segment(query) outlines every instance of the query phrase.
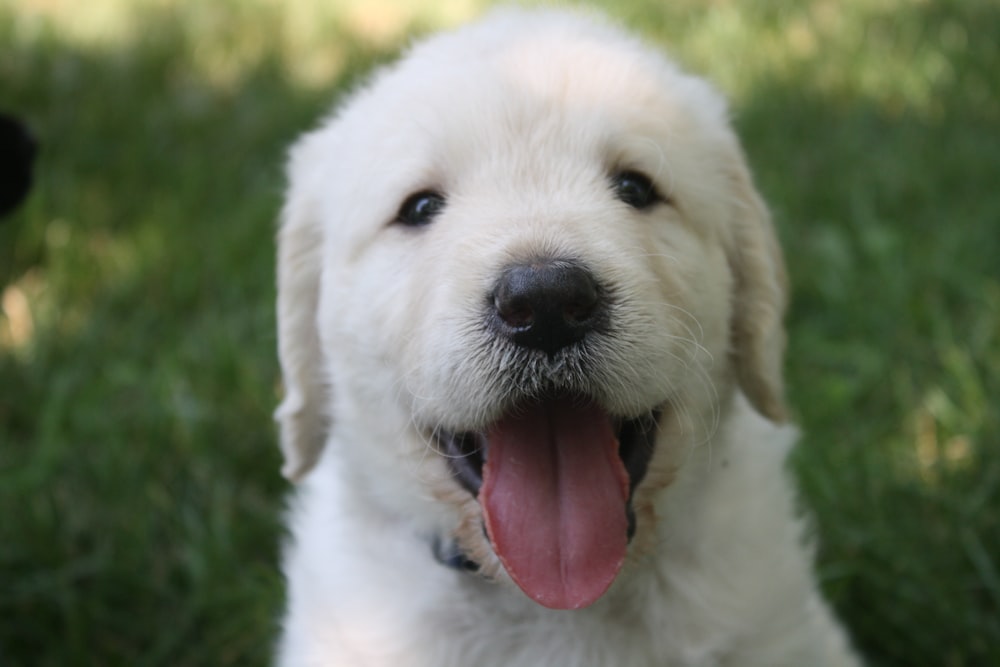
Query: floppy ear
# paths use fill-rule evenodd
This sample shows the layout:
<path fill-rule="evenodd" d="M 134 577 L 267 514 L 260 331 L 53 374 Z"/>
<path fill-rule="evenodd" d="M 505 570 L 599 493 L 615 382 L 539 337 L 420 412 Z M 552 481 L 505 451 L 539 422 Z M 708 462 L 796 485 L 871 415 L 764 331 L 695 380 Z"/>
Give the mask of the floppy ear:
<path fill-rule="evenodd" d="M 301 479 L 317 462 L 326 439 L 328 425 L 324 410 L 327 403 L 323 369 L 323 362 L 317 321 L 322 243 L 323 235 L 315 205 L 294 179 L 282 215 L 282 222 L 278 237 L 277 277 L 278 281 L 277 313 L 279 353 L 285 396 L 275 413 L 275 419 L 280 423 L 280 443 L 284 458 L 283 475 L 293 481 Z"/>
<path fill-rule="evenodd" d="M 786 339 L 783 320 L 787 299 L 787 278 L 782 253 L 765 204 L 755 189 L 748 169 L 742 155 L 738 155 L 736 169 L 732 174 L 736 192 L 729 252 L 729 262 L 734 275 L 733 318 L 731 325 L 731 352 L 739 385 L 757 411 L 774 421 L 783 422 L 787 417 L 783 384 L 783 360 Z"/>

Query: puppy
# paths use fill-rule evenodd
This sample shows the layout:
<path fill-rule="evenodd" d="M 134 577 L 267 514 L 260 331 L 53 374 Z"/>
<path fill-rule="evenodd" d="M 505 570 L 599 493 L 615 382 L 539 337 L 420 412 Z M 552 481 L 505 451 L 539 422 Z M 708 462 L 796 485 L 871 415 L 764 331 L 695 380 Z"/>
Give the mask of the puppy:
<path fill-rule="evenodd" d="M 284 665 L 355 667 L 819 666 L 856 664 L 845 638 L 817 591 L 784 461 L 796 433 L 785 422 L 782 382 L 786 280 L 777 241 L 717 92 L 636 41 L 598 20 L 561 12 L 509 10 L 414 47 L 400 63 L 382 71 L 293 149 L 279 241 L 279 349 L 286 395 L 278 410 L 286 476 L 299 482 L 289 516 L 291 536 L 285 555 L 289 602 L 278 659 Z"/>

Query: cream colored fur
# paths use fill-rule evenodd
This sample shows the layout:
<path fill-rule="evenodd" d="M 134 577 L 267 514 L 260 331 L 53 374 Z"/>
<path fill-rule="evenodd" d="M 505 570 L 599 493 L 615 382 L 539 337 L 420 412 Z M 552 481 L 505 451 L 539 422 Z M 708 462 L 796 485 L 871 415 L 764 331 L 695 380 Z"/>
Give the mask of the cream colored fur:
<path fill-rule="evenodd" d="M 277 413 L 287 476 L 300 482 L 291 503 L 287 552 L 288 604 L 278 661 L 285 666 L 430 667 L 849 666 L 857 663 L 812 580 L 811 557 L 784 462 L 796 434 L 784 421 L 782 373 L 785 274 L 777 242 L 718 93 L 645 46 L 601 21 L 559 11 L 510 11 L 418 45 L 399 63 L 380 72 L 292 151 L 288 194 L 279 240 L 279 337 L 286 396 Z M 454 480 L 431 431 L 484 429 L 531 378 L 506 366 L 507 357 L 481 324 L 483 302 L 503 265 L 541 253 L 579 257 L 619 296 L 612 310 L 613 336 L 596 337 L 587 377 L 569 377 L 612 413 L 628 417 L 664 405 L 652 467 L 634 496 L 639 525 L 623 570 L 607 594 L 585 610 L 555 611 L 540 607 L 511 583 L 484 536 L 479 503 Z M 614 197 L 608 178 L 621 169 L 643 170 L 671 202 L 635 212 Z M 402 201 L 425 188 L 446 194 L 446 208 L 430 225 L 415 230 L 393 222 Z M 482 565 L 482 576 L 460 572 L 437 563 L 429 546 L 435 538 L 451 539 Z M 539 362 L 537 372 L 553 379 L 570 372 Z"/>

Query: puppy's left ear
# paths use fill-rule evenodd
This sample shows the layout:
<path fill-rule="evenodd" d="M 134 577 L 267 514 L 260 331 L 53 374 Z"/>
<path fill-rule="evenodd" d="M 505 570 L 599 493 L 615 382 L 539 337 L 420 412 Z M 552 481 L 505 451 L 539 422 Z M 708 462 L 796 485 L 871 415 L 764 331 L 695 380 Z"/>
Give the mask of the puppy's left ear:
<path fill-rule="evenodd" d="M 788 417 L 784 399 L 783 362 L 786 339 L 783 321 L 787 300 L 787 278 L 781 249 L 766 206 L 754 187 L 750 173 L 742 154 L 738 153 L 731 176 L 735 192 L 728 252 L 729 262 L 734 275 L 733 318 L 731 325 L 731 352 L 739 385 L 756 410 L 773 421 L 782 422 Z"/>

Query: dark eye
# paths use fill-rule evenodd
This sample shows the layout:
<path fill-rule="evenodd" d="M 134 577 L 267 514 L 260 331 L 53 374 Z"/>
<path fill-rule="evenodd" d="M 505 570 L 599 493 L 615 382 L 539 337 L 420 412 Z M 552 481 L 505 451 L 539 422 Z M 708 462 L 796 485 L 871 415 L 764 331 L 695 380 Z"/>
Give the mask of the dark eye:
<path fill-rule="evenodd" d="M 423 226 L 429 224 L 445 207 L 445 198 L 439 192 L 428 190 L 412 194 L 402 204 L 397 215 L 396 222 L 406 226 Z"/>
<path fill-rule="evenodd" d="M 650 178 L 641 173 L 633 171 L 624 171 L 615 176 L 613 180 L 613 187 L 615 194 L 621 201 L 638 210 L 645 210 L 658 203 L 665 201 L 656 189 Z"/>

